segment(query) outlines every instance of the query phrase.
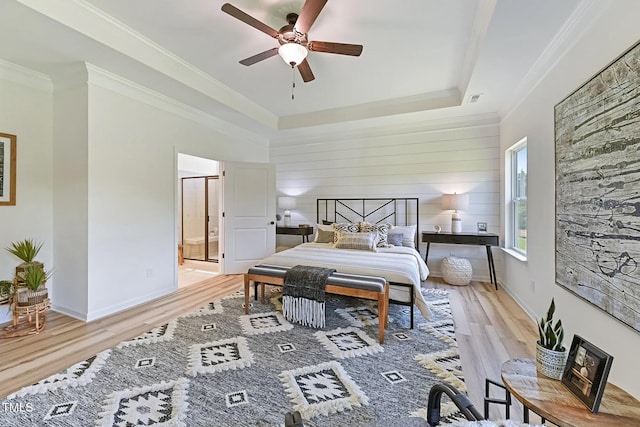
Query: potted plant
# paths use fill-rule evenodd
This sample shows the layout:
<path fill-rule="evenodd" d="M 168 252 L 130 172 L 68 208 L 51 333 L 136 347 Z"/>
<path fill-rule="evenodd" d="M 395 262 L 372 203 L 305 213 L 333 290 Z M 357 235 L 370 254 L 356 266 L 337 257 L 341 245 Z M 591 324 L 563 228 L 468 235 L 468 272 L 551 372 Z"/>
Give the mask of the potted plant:
<path fill-rule="evenodd" d="M 564 371 L 567 357 L 567 352 L 563 344 L 564 332 L 561 320 L 558 319 L 554 325 L 553 318 L 555 311 L 555 303 L 553 298 L 546 315 L 541 318 L 538 324 L 539 336 L 539 340 L 536 347 L 536 364 L 538 372 L 546 376 L 556 379 L 561 379 Z"/>
<path fill-rule="evenodd" d="M 48 296 L 48 291 L 46 287 L 46 281 L 51 277 L 52 272 L 43 270 L 45 269 L 40 265 L 31 265 L 26 267 L 19 277 L 19 281 L 26 287 L 18 289 L 18 305 L 21 306 L 38 304 L 44 301 Z"/>
<path fill-rule="evenodd" d="M 0 304 L 7 304 L 7 303 L 11 304 L 13 299 L 14 291 L 15 290 L 13 281 L 5 280 L 0 280 Z"/>
<path fill-rule="evenodd" d="M 22 263 L 16 267 L 16 276 L 19 277 L 22 272 L 28 267 L 34 265 L 39 265 L 43 268 L 43 264 L 35 260 L 35 258 L 39 252 L 43 244 L 35 242 L 33 239 L 26 239 L 12 242 L 10 247 L 5 248 L 6 250 L 20 259 Z"/>

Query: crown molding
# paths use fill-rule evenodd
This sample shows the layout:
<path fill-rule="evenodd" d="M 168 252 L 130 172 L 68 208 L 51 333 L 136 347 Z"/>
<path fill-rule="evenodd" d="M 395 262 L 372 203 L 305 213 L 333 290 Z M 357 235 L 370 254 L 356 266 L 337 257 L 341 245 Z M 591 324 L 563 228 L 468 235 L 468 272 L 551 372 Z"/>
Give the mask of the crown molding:
<path fill-rule="evenodd" d="M 52 92 L 53 88 L 53 84 L 51 78 L 47 75 L 12 63 L 4 60 L 0 59 L 0 79 L 9 81 L 41 91 Z"/>
<path fill-rule="evenodd" d="M 461 105 L 460 92 L 456 88 L 442 91 L 405 97 L 373 102 L 338 108 L 280 117 L 278 129 L 282 130 L 360 120 L 433 110 Z"/>
<path fill-rule="evenodd" d="M 268 139 L 222 120 L 167 96 L 154 91 L 94 65 L 87 63 L 76 63 L 66 69 L 64 73 L 54 76 L 54 92 L 58 93 L 67 90 L 94 86 L 102 88 L 186 119 L 196 122 L 235 139 L 240 139 L 265 146 L 268 146 Z"/>
<path fill-rule="evenodd" d="M 170 78 L 223 104 L 272 129 L 277 129 L 278 116 L 235 91 L 196 67 L 192 65 L 96 7 L 84 0 L 15 0 L 26 6 L 98 42 L 103 44 L 128 57 Z"/>
<path fill-rule="evenodd" d="M 88 73 L 88 83 L 120 94 L 184 118 L 201 124 L 226 135 L 233 139 L 238 139 L 268 146 L 268 139 L 222 120 L 181 102 L 123 78 L 115 74 L 90 64 L 86 64 Z"/>
<path fill-rule="evenodd" d="M 471 42 L 465 54 L 464 60 L 459 79 L 458 88 L 461 94 L 463 94 L 462 99 L 465 100 L 469 84 L 480 53 L 482 44 L 485 40 L 488 29 L 496 6 L 497 0 L 479 0 L 470 38 Z"/>
<path fill-rule="evenodd" d="M 459 129 L 471 127 L 494 126 L 499 125 L 500 117 L 494 113 L 480 114 L 455 117 L 426 119 L 418 117 L 411 117 L 410 122 L 396 119 L 394 123 L 380 124 L 378 120 L 372 120 L 368 122 L 358 122 L 356 127 L 332 126 L 322 130 L 314 129 L 297 129 L 277 136 L 271 139 L 271 147 L 299 146 L 302 139 L 305 145 L 310 144 L 324 143 L 330 139 L 376 138 L 437 131 Z"/>
<path fill-rule="evenodd" d="M 529 70 L 507 104 L 498 113 L 504 120 L 519 106 L 555 67 L 568 51 L 594 23 L 597 17 L 610 7 L 612 0 L 583 0 L 577 7 L 566 22 Z"/>

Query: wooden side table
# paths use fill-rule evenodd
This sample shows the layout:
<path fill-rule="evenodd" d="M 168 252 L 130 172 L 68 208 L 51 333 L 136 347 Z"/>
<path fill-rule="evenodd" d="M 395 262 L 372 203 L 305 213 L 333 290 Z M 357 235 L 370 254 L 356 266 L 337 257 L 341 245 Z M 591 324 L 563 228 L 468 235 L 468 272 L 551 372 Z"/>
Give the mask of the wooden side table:
<path fill-rule="evenodd" d="M 611 383 L 607 383 L 603 397 L 601 401 L 598 414 L 593 414 L 562 382 L 537 373 L 535 361 L 531 359 L 515 359 L 505 362 L 502 366 L 501 373 L 503 384 L 524 406 L 560 427 L 619 427 L 640 426 L 640 402 L 628 393 Z"/>
<path fill-rule="evenodd" d="M 302 236 L 302 243 L 309 242 L 308 236 L 314 233 L 314 226 L 308 226 L 288 227 L 276 226 L 276 234 L 287 235 L 298 235 Z"/>

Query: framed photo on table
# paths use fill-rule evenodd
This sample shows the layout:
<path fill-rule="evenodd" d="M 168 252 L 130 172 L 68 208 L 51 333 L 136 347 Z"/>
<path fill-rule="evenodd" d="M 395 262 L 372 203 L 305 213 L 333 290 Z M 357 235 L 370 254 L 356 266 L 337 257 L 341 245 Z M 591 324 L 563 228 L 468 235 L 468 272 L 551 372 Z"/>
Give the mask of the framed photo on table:
<path fill-rule="evenodd" d="M 574 335 L 568 357 L 567 363 L 562 380 L 563 384 L 583 402 L 594 414 L 598 412 L 599 405 L 602 398 L 613 359 L 613 357 L 587 341 L 578 335 Z"/>

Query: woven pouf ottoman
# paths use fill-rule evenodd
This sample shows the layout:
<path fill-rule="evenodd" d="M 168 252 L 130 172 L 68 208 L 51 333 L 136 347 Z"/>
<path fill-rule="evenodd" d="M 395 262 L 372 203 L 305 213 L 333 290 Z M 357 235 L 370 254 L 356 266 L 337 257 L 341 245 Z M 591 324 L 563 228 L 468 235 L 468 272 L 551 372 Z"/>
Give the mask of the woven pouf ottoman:
<path fill-rule="evenodd" d="M 472 266 L 469 260 L 452 256 L 447 256 L 442 261 L 441 268 L 444 281 L 449 284 L 454 285 L 467 285 L 470 283 L 472 276 Z"/>

